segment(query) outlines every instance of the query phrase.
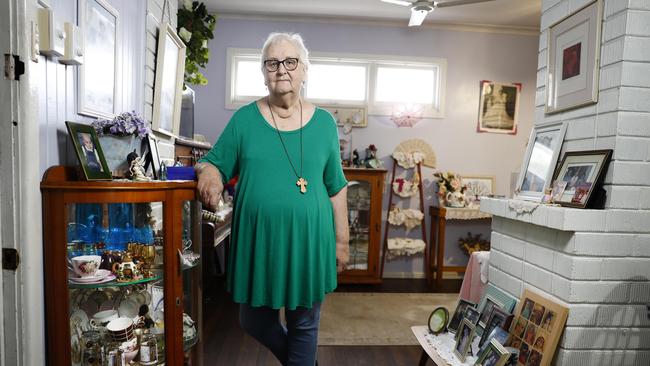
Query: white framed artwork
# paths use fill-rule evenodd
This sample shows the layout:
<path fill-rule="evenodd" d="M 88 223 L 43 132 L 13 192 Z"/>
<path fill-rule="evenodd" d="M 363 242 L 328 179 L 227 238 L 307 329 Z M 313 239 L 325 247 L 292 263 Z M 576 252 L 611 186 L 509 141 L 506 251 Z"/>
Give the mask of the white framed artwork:
<path fill-rule="evenodd" d="M 78 105 L 78 113 L 83 115 L 106 118 L 112 118 L 118 111 L 118 92 L 120 84 L 120 47 L 119 43 L 120 37 L 119 12 L 104 0 L 79 0 L 79 13 L 80 25 L 83 35 L 84 63 L 79 68 L 78 80 L 79 84 Z"/>
<path fill-rule="evenodd" d="M 186 46 L 178 36 L 171 25 L 165 22 L 161 24 L 159 34 L 156 65 L 152 127 L 159 132 L 171 136 L 177 136 L 179 132 L 183 82 L 184 78 L 184 71 Z"/>
<path fill-rule="evenodd" d="M 563 142 L 567 126 L 566 122 L 559 122 L 535 126 L 531 132 L 526 152 L 519 176 L 517 187 L 515 194 L 515 198 L 535 201 L 540 201 L 546 190 L 550 186 L 554 171 Z"/>

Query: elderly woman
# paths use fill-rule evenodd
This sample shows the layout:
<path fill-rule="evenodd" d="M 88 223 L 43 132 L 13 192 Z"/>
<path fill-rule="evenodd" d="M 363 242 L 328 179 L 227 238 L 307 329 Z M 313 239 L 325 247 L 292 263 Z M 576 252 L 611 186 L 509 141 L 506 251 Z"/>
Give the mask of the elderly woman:
<path fill-rule="evenodd" d="M 234 114 L 213 148 L 197 166 L 198 191 L 204 204 L 214 208 L 220 199 L 224 182 L 235 176 L 239 176 L 235 199 L 228 273 L 228 288 L 235 302 L 240 303 L 240 323 L 246 331 L 271 350 L 283 365 L 314 365 L 316 356 L 320 309 L 324 296 L 335 289 L 337 272 L 343 270 L 349 258 L 346 189 L 347 183 L 341 167 L 336 123 L 330 113 L 300 98 L 309 65 L 308 52 L 298 34 L 271 33 L 263 46 L 261 70 L 270 95 L 242 107 Z M 286 329 L 280 322 L 278 310 L 285 307 Z"/>

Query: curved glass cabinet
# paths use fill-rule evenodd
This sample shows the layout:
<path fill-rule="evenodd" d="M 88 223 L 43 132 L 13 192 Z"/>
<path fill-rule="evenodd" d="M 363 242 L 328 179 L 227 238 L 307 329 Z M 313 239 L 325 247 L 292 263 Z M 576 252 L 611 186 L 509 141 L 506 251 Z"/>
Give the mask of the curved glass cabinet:
<path fill-rule="evenodd" d="M 89 182 L 76 180 L 75 169 L 56 165 L 45 172 L 41 186 L 43 198 L 47 357 L 49 365 L 113 365 L 115 357 L 143 365 L 167 365 L 201 364 L 201 328 L 200 205 L 196 200 L 195 181 L 156 181 L 152 182 L 100 181 Z"/>

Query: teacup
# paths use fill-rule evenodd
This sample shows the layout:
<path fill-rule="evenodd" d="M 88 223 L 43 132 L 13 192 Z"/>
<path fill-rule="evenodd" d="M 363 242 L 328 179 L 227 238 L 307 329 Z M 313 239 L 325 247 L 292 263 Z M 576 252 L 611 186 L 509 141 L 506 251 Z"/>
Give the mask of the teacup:
<path fill-rule="evenodd" d="M 97 255 L 84 255 L 71 258 L 70 263 L 75 274 L 80 277 L 91 277 L 95 275 L 100 266 L 101 262 L 101 256 Z"/>
<path fill-rule="evenodd" d="M 134 338 L 134 321 L 130 318 L 124 317 L 120 317 L 109 322 L 106 327 L 110 334 L 113 339 L 117 341 L 124 342 L 128 341 Z"/>
<path fill-rule="evenodd" d="M 93 315 L 90 323 L 93 327 L 106 326 L 109 322 L 118 318 L 118 312 L 112 309 L 98 312 Z"/>

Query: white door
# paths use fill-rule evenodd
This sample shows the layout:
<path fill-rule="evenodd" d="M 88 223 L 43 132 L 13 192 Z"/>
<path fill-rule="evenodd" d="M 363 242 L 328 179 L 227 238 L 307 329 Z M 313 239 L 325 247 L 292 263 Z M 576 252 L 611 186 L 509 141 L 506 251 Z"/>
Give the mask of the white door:
<path fill-rule="evenodd" d="M 17 250 L 20 256 L 20 263 L 16 271 L 3 269 L 0 290 L 0 366 L 44 365 L 44 321 L 41 206 L 39 184 L 38 121 L 36 115 L 38 99 L 37 79 L 31 76 L 32 63 L 30 59 L 31 25 L 35 17 L 37 1 L 8 0 L 0 2 L 0 98 L 0 248 Z M 20 76 L 20 80 L 12 80 L 5 75 L 6 55 L 16 55 L 24 64 L 25 74 Z"/>

